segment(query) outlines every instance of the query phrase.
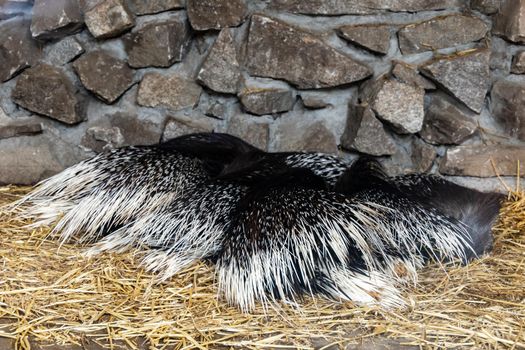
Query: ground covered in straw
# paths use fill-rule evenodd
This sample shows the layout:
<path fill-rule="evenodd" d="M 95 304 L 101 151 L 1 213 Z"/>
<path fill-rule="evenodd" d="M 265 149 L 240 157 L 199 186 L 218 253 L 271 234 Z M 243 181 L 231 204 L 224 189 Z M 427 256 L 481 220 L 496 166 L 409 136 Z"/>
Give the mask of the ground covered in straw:
<path fill-rule="evenodd" d="M 7 349 L 7 344 L 14 344 L 18 349 L 40 348 L 40 344 L 54 344 L 53 349 L 63 344 L 77 344 L 79 349 L 100 349 L 99 343 L 111 348 L 157 349 L 300 348 L 369 348 L 358 346 L 376 341 L 387 348 L 404 348 L 398 344 L 405 343 L 427 348 L 502 348 L 517 349 L 525 347 L 525 192 L 514 191 L 501 213 L 501 221 L 496 230 L 497 239 L 494 253 L 465 267 L 444 270 L 438 266 L 430 266 L 421 273 L 421 285 L 406 293 L 410 309 L 388 311 L 306 298 L 300 309 L 282 305 L 265 313 L 262 309 L 249 315 L 240 313 L 217 298 L 213 270 L 204 264 L 192 267 L 167 283 L 155 285 L 154 276 L 139 268 L 137 253 L 106 255 L 89 259 L 82 257 L 83 247 L 66 244 L 60 247 L 53 239 L 45 239 L 49 229 L 28 230 L 23 227 L 26 223 L 5 212 L 0 214 L 0 349 Z M 0 206 L 16 199 L 28 189 L 0 186 Z"/>

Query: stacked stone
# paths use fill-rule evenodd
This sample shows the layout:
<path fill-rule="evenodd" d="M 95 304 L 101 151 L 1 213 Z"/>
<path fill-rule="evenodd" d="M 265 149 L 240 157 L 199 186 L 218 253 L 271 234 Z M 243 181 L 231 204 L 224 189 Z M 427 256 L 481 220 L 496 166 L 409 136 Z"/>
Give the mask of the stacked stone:
<path fill-rule="evenodd" d="M 316 151 L 337 153 L 346 158 L 360 153 L 378 157 L 391 174 L 434 171 L 450 176 L 495 177 L 494 163 L 500 175 L 516 175 L 516 159 L 525 164 L 525 46 L 525 0 L 415 0 L 393 1 L 365 0 L 272 0 L 264 1 L 247 0 L 0 0 L 0 183 L 34 183 L 97 152 L 128 145 L 151 144 L 191 132 L 229 132 L 269 151 Z"/>

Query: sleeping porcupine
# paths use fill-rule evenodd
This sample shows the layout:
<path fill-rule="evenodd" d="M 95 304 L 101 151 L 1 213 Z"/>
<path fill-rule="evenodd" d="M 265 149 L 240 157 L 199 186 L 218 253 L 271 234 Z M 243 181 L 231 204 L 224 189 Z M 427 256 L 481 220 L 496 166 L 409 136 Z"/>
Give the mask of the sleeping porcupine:
<path fill-rule="evenodd" d="M 215 263 L 221 295 L 244 311 L 250 311 L 260 300 L 264 305 L 275 300 L 293 301 L 303 294 L 321 294 L 331 298 L 367 304 L 377 303 L 386 307 L 403 305 L 399 286 L 417 280 L 416 270 L 429 261 L 468 261 L 488 251 L 492 242 L 491 228 L 499 211 L 501 195 L 468 189 L 431 175 L 386 176 L 377 162 L 363 157 L 350 166 L 333 156 L 316 153 L 266 153 L 231 135 L 216 133 L 202 133 L 182 136 L 157 145 L 128 147 L 101 154 L 73 166 L 42 182 L 30 193 L 14 204 L 23 208 L 22 215 L 35 218 L 34 226 L 58 222 L 53 231 L 60 234 L 62 240 L 74 239 L 84 243 L 96 243 L 88 250 L 92 255 L 107 250 L 119 251 L 134 247 L 149 247 L 142 262 L 147 268 L 159 272 L 159 279 L 167 279 L 201 258 Z"/>

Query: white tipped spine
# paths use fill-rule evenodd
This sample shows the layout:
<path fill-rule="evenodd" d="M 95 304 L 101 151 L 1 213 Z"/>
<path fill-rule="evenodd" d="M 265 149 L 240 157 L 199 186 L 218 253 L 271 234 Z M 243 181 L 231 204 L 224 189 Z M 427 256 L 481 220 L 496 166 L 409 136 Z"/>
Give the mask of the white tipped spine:
<path fill-rule="evenodd" d="M 297 227 L 295 232 L 284 233 L 275 232 L 275 237 L 287 237 L 282 241 L 277 241 L 265 252 L 257 251 L 239 261 L 236 257 L 219 261 L 217 271 L 220 290 L 229 302 L 238 306 L 241 310 L 248 312 L 253 309 L 259 300 L 266 308 L 274 296 L 278 299 L 292 302 L 294 288 L 292 275 L 300 274 L 307 292 L 312 288 L 309 284 L 316 269 L 320 269 L 333 284 L 332 295 L 342 299 L 348 299 L 369 304 L 378 304 L 389 307 L 396 307 L 404 304 L 400 294 L 399 287 L 407 283 L 416 283 L 417 279 L 416 269 L 420 268 L 424 262 L 422 251 L 435 252 L 435 259 L 462 259 L 469 244 L 465 241 L 466 229 L 461 224 L 454 225 L 433 213 L 426 213 L 432 216 L 432 220 L 424 216 L 425 211 L 414 204 L 414 210 L 400 215 L 394 208 L 363 200 L 353 200 L 346 203 L 352 214 L 336 211 L 325 217 L 317 213 L 321 228 L 319 233 L 311 227 L 301 226 Z M 349 254 L 347 248 L 350 243 L 358 249 L 367 268 L 361 274 L 351 270 L 352 262 L 348 262 Z M 320 261 L 313 256 L 328 256 L 322 252 L 328 247 L 337 259 Z M 396 247 L 403 255 L 397 258 L 387 254 L 387 246 Z M 397 214 L 396 218 L 385 221 L 391 214 Z M 269 296 L 268 291 L 273 291 L 273 295 Z"/>
<path fill-rule="evenodd" d="M 166 207 L 144 215 L 133 222 L 112 233 L 93 246 L 89 251 L 90 256 L 106 251 L 114 251 L 125 250 L 134 246 L 144 246 L 157 248 L 146 253 L 142 261 L 143 265 L 149 270 L 154 270 L 160 274 L 159 280 L 166 280 L 188 266 L 201 259 L 209 257 L 220 251 L 225 228 L 228 224 L 229 213 L 244 190 L 242 186 L 224 185 L 213 186 L 207 187 L 205 186 L 185 196 L 177 197 Z"/>
<path fill-rule="evenodd" d="M 52 232 L 60 234 L 63 242 L 79 234 L 79 242 L 90 242 L 96 240 L 104 229 L 124 225 L 136 218 L 165 208 L 177 197 L 207 178 L 198 161 L 183 157 L 176 153 L 166 154 L 157 154 L 153 148 L 138 148 L 130 147 L 99 155 L 71 167 L 37 185 L 33 191 L 14 205 L 24 207 L 21 216 L 35 218 L 33 226 L 48 225 L 58 221 Z M 144 159 L 143 163 L 136 158 Z M 179 170 L 178 166 L 185 168 Z"/>

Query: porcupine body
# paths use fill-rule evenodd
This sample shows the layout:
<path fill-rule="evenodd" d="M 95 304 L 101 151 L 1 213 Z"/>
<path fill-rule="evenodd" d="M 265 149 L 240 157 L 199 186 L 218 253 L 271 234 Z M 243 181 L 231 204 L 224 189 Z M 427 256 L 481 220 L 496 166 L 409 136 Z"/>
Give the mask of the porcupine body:
<path fill-rule="evenodd" d="M 26 204 L 23 215 L 35 218 L 35 226 L 57 222 L 53 232 L 60 233 L 62 239 L 66 240 L 75 236 L 82 242 L 92 242 L 116 228 L 127 223 L 134 218 L 167 205 L 177 196 L 190 191 L 209 177 L 198 159 L 186 157 L 176 152 L 167 151 L 153 147 L 127 147 L 100 154 L 88 160 L 81 162 L 42 182 L 28 195 L 16 204 Z"/>
<path fill-rule="evenodd" d="M 353 186 L 351 192 L 339 183 L 333 192 L 319 176 L 306 169 L 289 169 L 250 188 L 238 207 L 231 225 L 224 235 L 222 252 L 217 263 L 220 289 L 228 301 L 249 312 L 259 300 L 265 305 L 275 300 L 293 301 L 303 294 L 320 293 L 332 299 L 342 299 L 369 304 L 378 303 L 384 307 L 403 305 L 400 286 L 417 280 L 416 270 L 430 260 L 466 260 L 471 250 L 469 227 L 458 221 L 405 195 L 391 184 Z M 358 177 L 361 165 L 357 163 L 353 170 Z"/>
<path fill-rule="evenodd" d="M 132 247 L 149 247 L 142 260 L 143 265 L 149 270 L 158 273 L 158 280 L 166 280 L 174 275 L 184 268 L 202 259 L 210 260 L 222 250 L 222 236 L 231 219 L 232 211 L 236 204 L 242 197 L 246 191 L 246 187 L 242 185 L 212 181 L 206 181 L 197 189 L 176 198 L 166 207 L 139 217 L 105 237 L 90 248 L 88 254 L 94 255 L 104 251 L 122 251 Z"/>
<path fill-rule="evenodd" d="M 461 222 L 464 227 L 468 228 L 468 237 L 472 245 L 465 259 L 469 260 L 480 256 L 491 250 L 493 240 L 492 227 L 495 223 L 503 200 L 505 196 L 501 194 L 492 192 L 486 193 L 458 185 L 436 175 L 428 174 L 411 174 L 392 177 L 388 177 L 376 161 L 366 157 L 360 157 L 338 180 L 337 187 L 338 191 L 350 195 L 363 190 L 376 190 L 384 189 L 401 193 L 412 201 L 416 202 L 430 210 L 437 211 L 443 215 Z"/>
<path fill-rule="evenodd" d="M 25 204 L 21 215 L 37 219 L 32 226 L 57 223 L 53 231 L 59 234 L 64 241 L 74 237 L 81 243 L 97 243 L 87 252 L 92 255 L 108 250 L 121 251 L 134 246 L 148 246 L 152 248 L 144 258 L 144 265 L 159 272 L 163 278 L 169 277 L 197 259 L 213 257 L 219 251 L 222 229 L 227 221 L 229 211 L 233 208 L 245 189 L 242 184 L 224 183 L 211 179 L 224 171 L 225 166 L 244 155 L 264 155 L 264 152 L 231 135 L 216 133 L 201 133 L 181 136 L 158 145 L 127 147 L 100 154 L 71 167 L 39 184 L 30 194 L 20 200 L 16 205 Z M 346 165 L 333 156 L 318 154 L 299 154 L 289 153 L 274 156 L 284 165 L 288 163 L 308 162 L 314 170 L 331 176 L 328 181 L 334 182 L 337 175 L 343 172 Z"/>
<path fill-rule="evenodd" d="M 464 198 L 446 197 L 460 209 L 452 214 L 433 208 L 430 200 L 436 196 L 439 181 L 411 178 L 387 178 L 371 163 L 359 162 L 348 169 L 346 164 L 332 156 L 313 153 L 265 153 L 230 135 L 218 134 L 196 134 L 181 137 L 157 146 L 122 149 L 106 155 L 100 155 L 45 182 L 24 200 L 33 203 L 32 212 L 41 215 L 42 204 L 54 206 L 65 214 L 57 226 L 65 238 L 80 230 L 83 241 L 91 241 L 109 233 L 92 251 L 117 250 L 135 245 L 152 247 L 144 259 L 145 265 L 166 279 L 199 258 L 216 259 L 221 291 L 229 301 L 244 310 L 253 308 L 256 301 L 269 302 L 276 299 L 292 300 L 304 293 L 321 293 L 329 297 L 393 306 L 402 304 L 398 284 L 416 279 L 416 270 L 428 260 L 468 260 L 473 242 L 486 236 L 472 233 L 482 211 L 461 208 L 477 207 Z M 124 209 L 112 204 L 124 188 L 133 194 L 118 202 Z M 92 198 L 100 195 L 102 207 L 95 209 Z M 153 200 L 141 194 L 150 192 L 163 198 Z M 492 208 L 487 214 L 487 223 L 495 216 Z M 54 220 L 59 214 L 43 216 L 43 220 Z M 84 220 L 76 218 L 74 213 L 82 213 Z M 422 185 L 431 189 L 420 192 Z"/>
<path fill-rule="evenodd" d="M 416 174 L 395 177 L 391 181 L 398 190 L 419 201 L 424 203 L 428 206 L 434 208 L 444 214 L 453 217 L 463 223 L 468 228 L 472 243 L 473 252 L 466 259 L 472 259 L 491 251 L 493 240 L 492 228 L 496 221 L 502 202 L 506 197 L 502 194 L 491 192 L 487 193 L 467 188 L 453 183 L 441 177 L 434 175 L 427 175 L 423 176 Z"/>
<path fill-rule="evenodd" d="M 140 217 L 168 206 L 177 198 L 189 194 L 201 187 L 222 170 L 223 165 L 231 161 L 241 153 L 257 149 L 230 135 L 218 134 L 198 134 L 183 136 L 158 145 L 126 147 L 99 154 L 90 159 L 81 162 L 39 183 L 34 190 L 13 205 L 23 208 L 21 216 L 35 218 L 34 226 L 57 223 L 53 231 L 60 234 L 63 240 L 76 236 L 80 242 L 93 242 Z M 191 141 L 193 139 L 206 139 L 208 143 L 214 142 L 213 148 Z"/>
<path fill-rule="evenodd" d="M 203 161 L 204 167 L 216 177 L 200 184 L 199 188 L 173 199 L 170 205 L 144 215 L 104 238 L 90 249 L 89 254 L 96 254 L 105 251 L 123 250 L 133 246 L 147 246 L 155 249 L 148 252 L 143 261 L 147 267 L 158 272 L 161 279 L 167 279 L 195 261 L 201 259 L 215 261 L 222 248 L 222 237 L 231 220 L 232 212 L 245 194 L 248 188 L 258 186 L 258 182 L 272 174 L 291 167 L 307 167 L 333 187 L 337 178 L 348 166 L 334 156 L 317 153 L 277 153 L 269 154 L 258 149 L 231 135 L 219 134 L 192 134 L 161 144 L 164 149 L 172 148 L 175 143 L 177 151 L 187 153 L 191 150 L 192 154 L 198 153 L 199 157 Z M 217 165 L 217 149 L 228 154 L 237 152 L 236 158 L 223 157 Z"/>

